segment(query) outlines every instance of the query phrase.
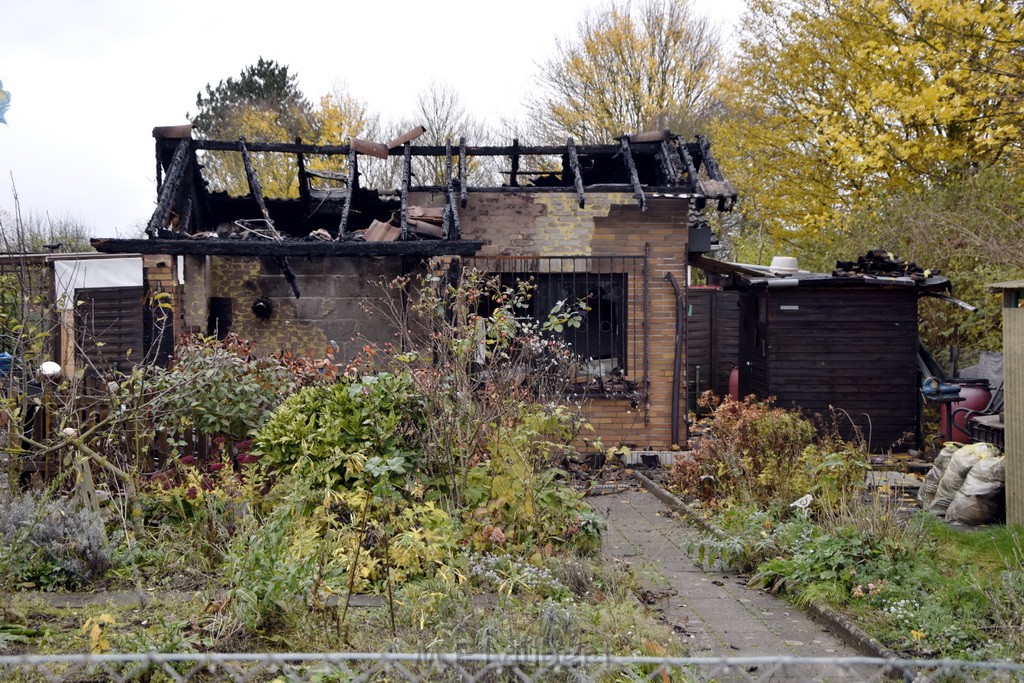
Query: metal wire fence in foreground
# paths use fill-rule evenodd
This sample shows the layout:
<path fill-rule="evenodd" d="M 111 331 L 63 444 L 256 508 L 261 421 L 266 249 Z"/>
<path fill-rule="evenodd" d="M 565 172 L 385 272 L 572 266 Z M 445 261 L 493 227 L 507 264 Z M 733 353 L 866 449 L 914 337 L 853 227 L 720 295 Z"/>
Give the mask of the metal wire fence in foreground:
<path fill-rule="evenodd" d="M 401 682 L 418 681 L 458 681 L 464 683 L 514 681 L 523 682 L 560 681 L 655 681 L 659 683 L 729 681 L 950 681 L 1024 681 L 1024 665 L 995 662 L 969 662 L 953 660 L 891 660 L 865 657 L 845 658 L 745 657 L 729 658 L 671 658 L 558 655 L 418 653 L 331 653 L 173 654 L 145 653 L 94 655 L 29 655 L 0 657 L 0 680 L 82 682 L 170 681 L 204 683 L 208 681 L 325 683 L 359 681 Z"/>

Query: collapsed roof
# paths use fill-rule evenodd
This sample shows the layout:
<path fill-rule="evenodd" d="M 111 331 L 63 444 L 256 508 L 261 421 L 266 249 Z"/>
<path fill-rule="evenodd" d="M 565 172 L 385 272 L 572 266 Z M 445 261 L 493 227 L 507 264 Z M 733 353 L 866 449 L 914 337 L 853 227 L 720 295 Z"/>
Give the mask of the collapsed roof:
<path fill-rule="evenodd" d="M 483 243 L 461 239 L 459 210 L 466 207 L 470 193 L 570 192 L 584 208 L 589 193 L 630 192 L 644 211 L 649 196 L 689 197 L 699 209 L 710 199 L 720 211 L 732 210 L 737 190 L 724 179 L 704 136 L 687 143 L 666 130 L 621 137 L 617 145 L 576 145 L 571 137 L 561 146 L 467 146 L 465 139 L 442 146 L 415 146 L 411 143 L 426 130 L 420 126 L 386 144 L 355 140 L 342 146 L 214 140 L 192 138 L 191 126 L 155 127 L 158 203 L 146 229 L 148 239 L 94 239 L 93 246 L 100 252 L 222 255 L 309 256 L 402 255 L 406 256 L 473 255 Z M 294 159 L 298 172 L 298 197 L 265 198 L 253 156 L 285 155 Z M 204 174 L 204 154 L 240 154 L 248 192 L 238 197 L 213 189 Z M 361 166 L 366 157 L 401 160 L 397 189 L 363 187 Z M 475 184 L 466 168 L 483 160 L 508 162 L 500 183 Z M 413 173 L 413 159 L 430 160 L 442 183 L 428 184 Z M 444 206 L 425 209 L 410 204 L 410 194 L 433 193 L 444 197 Z M 333 159 L 338 170 L 318 170 L 309 162 Z"/>

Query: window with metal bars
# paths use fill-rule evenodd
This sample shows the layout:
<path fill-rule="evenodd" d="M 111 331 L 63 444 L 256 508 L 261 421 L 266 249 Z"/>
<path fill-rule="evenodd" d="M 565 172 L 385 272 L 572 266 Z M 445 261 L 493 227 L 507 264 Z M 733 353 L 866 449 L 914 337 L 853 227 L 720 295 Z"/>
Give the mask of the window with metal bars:
<path fill-rule="evenodd" d="M 579 312 L 580 327 L 565 326 L 558 334 L 581 357 L 580 368 L 572 385 L 574 392 L 599 395 L 634 394 L 645 384 L 641 381 L 644 370 L 642 337 L 644 301 L 644 257 L 627 256 L 617 257 L 564 256 L 560 257 L 478 257 L 467 260 L 466 267 L 501 276 L 502 284 L 513 285 L 519 280 L 532 282 L 534 287 L 528 308 L 522 314 L 543 322 L 559 303 Z"/>

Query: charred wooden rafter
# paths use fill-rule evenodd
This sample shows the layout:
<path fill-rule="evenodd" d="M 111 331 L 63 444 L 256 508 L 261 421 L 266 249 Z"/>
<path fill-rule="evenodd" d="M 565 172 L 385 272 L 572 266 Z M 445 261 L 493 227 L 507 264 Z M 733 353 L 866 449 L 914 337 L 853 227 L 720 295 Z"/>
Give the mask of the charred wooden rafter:
<path fill-rule="evenodd" d="M 468 199 L 467 188 L 467 167 L 466 142 L 465 137 L 460 137 L 459 160 L 459 173 L 460 197 L 462 209 L 466 207 Z"/>
<path fill-rule="evenodd" d="M 676 152 L 686 171 L 688 178 L 688 188 L 691 193 L 697 193 L 699 189 L 697 182 L 697 169 L 689 150 L 685 144 L 681 144 L 676 147 Z"/>
<path fill-rule="evenodd" d="M 356 185 L 358 181 L 357 164 L 357 155 L 356 151 L 353 147 L 349 152 L 348 159 L 349 166 L 348 171 L 348 184 L 341 217 L 339 224 L 337 239 L 342 239 L 342 236 L 346 234 L 353 194 L 356 189 Z"/>
<path fill-rule="evenodd" d="M 412 174 L 411 165 L 411 143 L 405 142 L 403 148 L 403 172 L 401 194 L 400 225 L 401 234 L 399 238 L 403 241 L 407 240 L 409 235 L 408 217 L 409 195 Z"/>
<path fill-rule="evenodd" d="M 157 206 L 147 226 L 145 232 L 152 237 L 156 235 L 158 230 L 163 228 L 167 225 L 171 212 L 176 204 L 180 187 L 190 160 L 191 140 L 184 138 L 179 141 L 167 173 L 166 180 L 159 192 Z"/>
<path fill-rule="evenodd" d="M 574 140 L 571 136 L 567 138 L 567 151 L 571 170 L 573 174 L 574 186 L 577 194 L 579 207 L 584 209 L 585 203 L 584 187 L 580 169 L 579 158 Z"/>
<path fill-rule="evenodd" d="M 299 190 L 300 198 L 306 202 L 310 202 L 310 192 L 308 176 L 306 175 L 305 156 L 301 151 L 295 154 L 298 168 L 299 186 Z M 301 146 L 301 137 L 295 137 L 295 143 Z"/>
<path fill-rule="evenodd" d="M 510 187 L 518 187 L 518 175 L 520 163 L 520 158 L 519 139 L 513 139 L 511 154 L 511 169 L 509 183 Z"/>
<path fill-rule="evenodd" d="M 442 230 L 442 239 L 446 240 L 461 239 L 461 226 L 455 199 L 451 145 L 450 140 L 446 144 L 446 203 L 443 215 Z"/>
<path fill-rule="evenodd" d="M 646 198 L 638 176 L 635 163 L 630 146 L 628 136 L 623 136 L 620 140 L 622 155 L 627 166 L 635 197 L 636 197 L 642 212 L 647 210 Z"/>
<path fill-rule="evenodd" d="M 242 155 L 248 185 L 250 192 L 257 204 L 263 218 L 272 228 L 273 222 L 266 207 L 262 192 L 262 188 L 254 168 L 252 164 L 250 155 L 244 137 L 240 137 L 238 145 Z"/>
<path fill-rule="evenodd" d="M 250 192 L 254 198 L 259 208 L 263 218 L 271 228 L 273 235 L 277 234 L 274 228 L 274 223 L 268 211 L 263 197 L 262 190 L 258 177 L 252 163 L 246 144 L 245 137 L 240 137 L 239 146 L 242 156 Z M 295 274 L 292 270 L 286 255 L 275 255 L 274 260 L 282 272 L 296 299 L 300 298 L 301 295 Z"/>
<path fill-rule="evenodd" d="M 678 161 L 678 155 L 672 152 L 667 140 L 662 140 L 659 146 L 659 160 L 661 164 L 666 183 L 679 183 L 681 172 Z"/>
<path fill-rule="evenodd" d="M 697 140 L 703 159 L 704 169 L 710 179 L 718 181 L 726 181 L 717 162 L 713 157 L 710 150 L 710 144 L 706 136 L 700 135 Z"/>

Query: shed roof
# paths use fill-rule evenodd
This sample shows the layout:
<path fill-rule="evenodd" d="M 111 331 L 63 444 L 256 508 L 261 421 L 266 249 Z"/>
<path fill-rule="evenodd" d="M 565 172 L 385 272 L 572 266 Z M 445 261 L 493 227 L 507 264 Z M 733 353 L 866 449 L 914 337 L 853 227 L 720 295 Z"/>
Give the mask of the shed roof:
<path fill-rule="evenodd" d="M 732 276 L 735 285 L 748 288 L 771 288 L 786 287 L 819 288 L 878 287 L 906 289 L 916 289 L 924 291 L 949 290 L 952 286 L 947 278 L 940 276 L 916 277 L 906 276 L 890 277 L 874 275 L 838 276 L 832 274 L 801 271 L 791 274 L 773 273 L 769 266 L 730 263 L 701 255 L 691 257 L 690 263 L 708 272 Z"/>

